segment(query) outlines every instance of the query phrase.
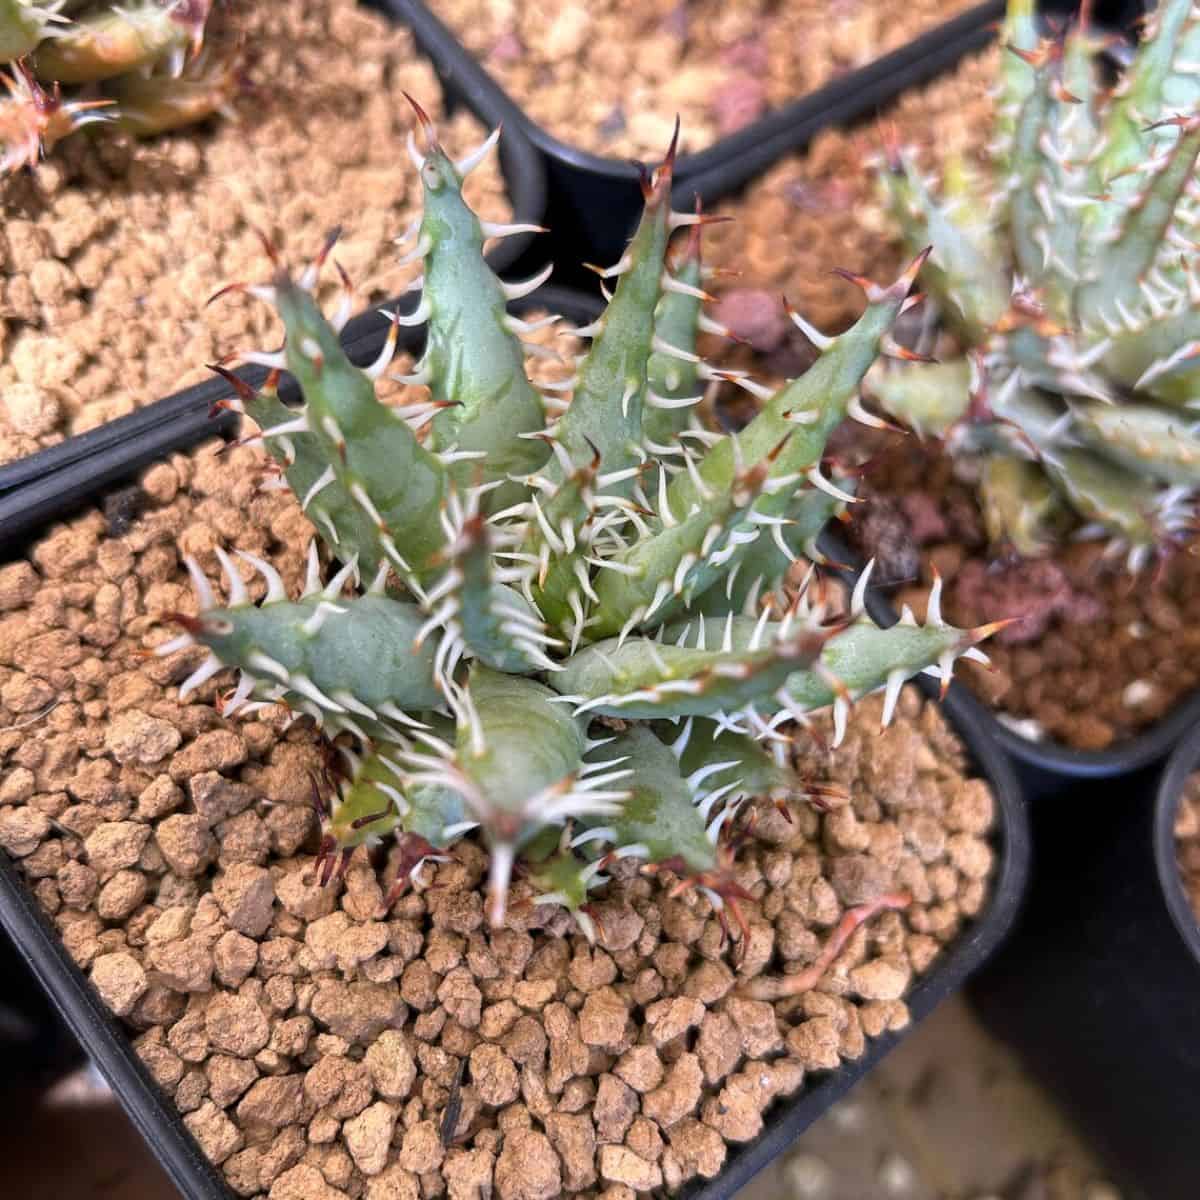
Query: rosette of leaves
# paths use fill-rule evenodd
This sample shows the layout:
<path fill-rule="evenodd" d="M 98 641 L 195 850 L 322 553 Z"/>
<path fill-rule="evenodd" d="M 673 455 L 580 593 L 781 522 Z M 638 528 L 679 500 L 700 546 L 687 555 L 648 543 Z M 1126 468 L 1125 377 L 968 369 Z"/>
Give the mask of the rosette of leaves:
<path fill-rule="evenodd" d="M 0 176 L 34 164 L 58 142 L 84 125 L 111 120 L 139 136 L 147 136 L 193 123 L 228 110 L 240 84 L 236 49 L 215 47 L 207 36 L 214 0 L 130 0 L 126 4 L 107 0 L 0 0 L 0 64 L 9 64 L 9 73 L 0 73 L 8 93 L 0 99 Z"/>
<path fill-rule="evenodd" d="M 426 858 L 446 853 L 461 836 L 479 837 L 490 853 L 489 916 L 500 923 L 514 868 L 530 882 L 540 903 L 563 905 L 594 935 L 588 899 L 618 857 L 670 872 L 738 917 L 732 831 L 748 798 L 822 797 L 789 767 L 790 728 L 832 705 L 839 737 L 854 697 L 884 688 L 889 720 L 904 680 L 925 669 L 943 676 L 991 630 L 949 627 L 933 602 L 924 625 L 911 616 L 884 631 L 863 613 L 861 580 L 848 614 L 829 622 L 795 577 L 822 524 L 849 496 L 821 472 L 826 440 L 856 403 L 862 376 L 888 340 L 924 255 L 887 288 L 866 283 L 867 307 L 854 328 L 823 343 L 813 368 L 775 392 L 762 391 L 761 412 L 739 433 L 715 433 L 696 414 L 710 369 L 694 351 L 704 323 L 699 229 L 710 218 L 670 211 L 673 152 L 643 179 L 644 213 L 622 259 L 604 273 L 608 307 L 578 334 L 591 342 L 563 384 L 535 387 L 525 369 L 526 354 L 548 350 L 522 340 L 542 324 L 508 314 L 507 304 L 531 293 L 549 272 L 515 285 L 495 278 L 483 257 L 484 240 L 530 229 L 480 221 L 464 203 L 460 185 L 498 136 L 455 163 L 423 113 L 424 149 L 408 146 L 423 186 L 424 208 L 408 258 L 422 265 L 416 309 L 391 314 L 391 337 L 373 366 L 355 368 L 337 341 L 349 304 L 327 320 L 312 295 L 331 245 L 295 280 L 281 266 L 267 285 L 234 285 L 274 306 L 287 332 L 282 350 L 239 355 L 271 372 L 258 390 L 219 367 L 235 390 L 226 404 L 247 416 L 315 529 L 303 595 L 291 599 L 271 564 L 243 553 L 242 562 L 266 579 L 265 600 L 251 603 L 240 565 L 222 549 L 223 599 L 193 561 L 198 610 L 159 654 L 199 644 L 209 652 L 180 690 L 183 696 L 227 666 L 241 669 L 226 714 L 280 701 L 316 721 L 341 750 L 342 778 L 325 827 L 321 870 L 327 879 L 359 844 L 395 837 L 400 847 L 395 897 Z M 390 371 L 399 327 L 426 323 L 425 352 L 404 382 L 428 388 L 428 398 L 397 408 L 379 402 L 375 384 Z M 304 404 L 289 408 L 277 395 L 281 371 L 298 382 Z M 323 557 L 342 564 L 326 582 Z"/>
<path fill-rule="evenodd" d="M 1065 33 L 1039 37 L 1031 0 L 1011 0 L 1003 33 L 1005 48 L 989 167 L 983 174 L 948 163 L 939 187 L 921 176 L 907 154 L 890 145 L 882 175 L 891 210 L 908 242 L 935 246 L 921 277 L 967 352 L 955 361 L 908 363 L 875 374 L 870 389 L 886 410 L 921 433 L 943 437 L 952 452 L 971 461 L 991 539 L 1026 555 L 1044 552 L 1066 535 L 1102 537 L 1136 569 L 1191 529 L 1200 474 L 1200 281 L 1196 269 L 1200 190 L 1194 177 L 1200 145 L 1200 8 L 1184 0 L 1164 0 L 1146 22 L 1138 52 L 1113 91 L 1105 89 L 1097 60 L 1106 43 L 1089 26 L 1087 4 Z"/>

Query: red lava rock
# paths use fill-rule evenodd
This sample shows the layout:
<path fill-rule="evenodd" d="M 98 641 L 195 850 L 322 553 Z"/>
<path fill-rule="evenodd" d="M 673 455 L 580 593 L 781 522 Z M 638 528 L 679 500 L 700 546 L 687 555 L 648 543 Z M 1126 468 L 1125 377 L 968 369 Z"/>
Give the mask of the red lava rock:
<path fill-rule="evenodd" d="M 312 1015 L 331 1032 L 352 1042 L 367 1043 L 385 1028 L 403 1019 L 404 1005 L 394 985 L 359 982 L 346 984 L 329 981 L 320 985 L 312 1000 Z"/>
<path fill-rule="evenodd" d="M 228 770 L 244 762 L 247 755 L 246 743 L 240 735 L 227 730 L 213 730 L 201 734 L 172 758 L 169 768 L 171 778 L 177 782 L 182 782 L 193 776 L 203 772 Z"/>
<path fill-rule="evenodd" d="M 209 1100 L 183 1117 L 184 1124 L 200 1146 L 206 1157 L 215 1165 L 219 1165 L 243 1144 L 243 1136 L 231 1120 Z"/>
<path fill-rule="evenodd" d="M 740 73 L 735 75 L 712 96 L 711 105 L 717 120 L 718 129 L 723 136 L 734 133 L 757 120 L 765 112 L 767 105 L 767 91 L 761 80 Z"/>
<path fill-rule="evenodd" d="M 692 1053 L 685 1053 L 668 1068 L 664 1081 L 660 1087 L 644 1095 L 642 1099 L 642 1112 L 666 1129 L 694 1111 L 700 1102 L 703 1086 L 703 1073 L 697 1056 Z"/>
<path fill-rule="evenodd" d="M 260 1079 L 251 1086 L 237 1106 L 237 1116 L 242 1126 L 264 1126 L 274 1129 L 279 1129 L 303 1119 L 305 1101 L 301 1075 L 285 1075 Z"/>
<path fill-rule="evenodd" d="M 602 1145 L 599 1154 L 599 1171 L 603 1180 L 628 1186 L 636 1192 L 648 1192 L 662 1185 L 662 1171 L 656 1164 L 648 1162 L 623 1145 Z"/>
<path fill-rule="evenodd" d="M 654 1045 L 662 1047 L 701 1023 L 705 1014 L 704 1005 L 698 1000 L 686 997 L 679 997 L 656 1002 L 646 1009 L 646 1019 Z"/>
<path fill-rule="evenodd" d="M 386 1099 L 396 1101 L 405 1099 L 411 1091 L 417 1072 L 415 1062 L 404 1037 L 399 1031 L 389 1029 L 383 1031 L 368 1048 L 363 1061 L 369 1072 L 375 1090 Z"/>
<path fill-rule="evenodd" d="M 204 1026 L 211 1044 L 220 1050 L 239 1057 L 250 1057 L 267 1045 L 270 1034 L 268 1021 L 260 1006 L 247 995 L 223 993 L 214 998 L 204 1012 Z"/>
<path fill-rule="evenodd" d="M 239 1099 L 258 1077 L 259 1071 L 252 1061 L 217 1054 L 209 1057 L 204 1066 L 210 1097 L 219 1108 L 227 1108 Z"/>
<path fill-rule="evenodd" d="M 624 1001 L 613 988 L 604 988 L 588 995 L 579 1014 L 579 1034 L 585 1044 L 611 1050 L 617 1049 L 626 1040 L 629 1021 L 628 1010 Z"/>
<path fill-rule="evenodd" d="M 495 1157 L 488 1151 L 481 1148 L 469 1151 L 451 1150 L 446 1159 L 443 1171 L 447 1183 L 449 1200 L 485 1200 L 491 1193 Z"/>
<path fill-rule="evenodd" d="M 217 856 L 217 842 L 209 831 L 206 821 L 200 816 L 188 814 L 175 814 L 160 822 L 155 828 L 155 841 L 170 869 L 176 874 L 184 878 L 200 876 Z"/>
<path fill-rule="evenodd" d="M 607 1143 L 617 1143 L 622 1141 L 639 1106 L 637 1094 L 612 1074 L 602 1074 L 599 1079 L 593 1113 L 596 1125 L 597 1141 Z"/>
<path fill-rule="evenodd" d="M 747 342 L 757 351 L 768 352 L 775 349 L 787 338 L 793 327 L 788 319 L 780 296 L 763 290 L 748 288 L 736 288 L 723 293 L 713 312 L 713 318 L 730 329 L 733 334 Z"/>
<path fill-rule="evenodd" d="M 667 1135 L 672 1149 L 679 1158 L 685 1177 L 698 1175 L 706 1179 L 715 1178 L 722 1168 L 726 1157 L 726 1146 L 719 1132 L 698 1120 L 687 1118 L 672 1126 Z"/>
<path fill-rule="evenodd" d="M 422 1121 L 413 1125 L 405 1132 L 400 1151 L 399 1161 L 406 1169 L 419 1174 L 425 1174 L 436 1169 L 443 1160 L 444 1154 L 438 1126 L 432 1121 Z"/>
<path fill-rule="evenodd" d="M 93 962 L 90 978 L 102 998 L 116 1016 L 127 1016 L 149 986 L 146 974 L 140 963 L 131 955 L 119 952 L 97 957 Z"/>
<path fill-rule="evenodd" d="M 160 762 L 180 745 L 182 738 L 177 728 L 167 721 L 152 717 L 138 709 L 131 708 L 115 717 L 105 734 L 105 747 L 119 763 L 133 763 L 144 766 Z"/>
<path fill-rule="evenodd" d="M 344 1200 L 347 1193 L 328 1184 L 317 1167 L 303 1162 L 285 1171 L 274 1180 L 270 1187 L 269 1200 Z"/>
<path fill-rule="evenodd" d="M 645 1044 L 632 1047 L 626 1051 L 614 1066 L 613 1071 L 616 1076 L 636 1092 L 643 1093 L 650 1091 L 659 1086 L 665 1070 L 656 1048 Z"/>
<path fill-rule="evenodd" d="M 234 864 L 216 877 L 213 883 L 213 892 L 227 920 L 234 930 L 252 938 L 261 937 L 269 928 L 273 915 L 275 894 L 272 877 L 266 869 L 248 864 Z"/>
<path fill-rule="evenodd" d="M 595 1156 L 596 1142 L 594 1126 L 588 1115 L 550 1112 L 545 1119 L 546 1132 L 554 1148 L 560 1157 L 564 1173 L 564 1187 L 571 1192 L 580 1191 L 590 1186 L 596 1181 Z"/>
<path fill-rule="evenodd" d="M 100 823 L 85 840 L 84 845 L 88 863 L 97 871 L 101 880 L 106 881 L 118 871 L 136 866 L 151 832 L 149 827 L 130 821 Z"/>
<path fill-rule="evenodd" d="M 498 1108 L 508 1104 L 517 1098 L 518 1090 L 518 1072 L 512 1060 L 499 1046 L 483 1044 L 476 1047 L 470 1054 L 470 1077 L 482 1103 Z"/>
<path fill-rule="evenodd" d="M 997 634 L 999 642 L 1010 644 L 1029 642 L 1042 637 L 1053 619 L 1059 617 L 1073 624 L 1095 621 L 1100 615 L 1100 607 L 1094 598 L 1076 590 L 1067 575 L 1058 564 L 1046 559 L 1023 559 L 1009 565 L 987 567 L 976 558 L 963 564 L 954 581 L 956 602 L 967 612 L 980 614 L 978 624 L 1016 616 L 1020 619 Z"/>

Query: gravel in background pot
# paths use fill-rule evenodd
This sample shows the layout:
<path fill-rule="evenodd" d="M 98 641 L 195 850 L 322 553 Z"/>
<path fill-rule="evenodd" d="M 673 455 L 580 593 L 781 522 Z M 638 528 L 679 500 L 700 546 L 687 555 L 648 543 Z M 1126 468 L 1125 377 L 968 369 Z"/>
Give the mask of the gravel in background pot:
<path fill-rule="evenodd" d="M 465 111 L 444 117 L 433 66 L 419 54 L 411 34 L 351 0 L 282 0 L 271 4 L 239 6 L 226 17 L 244 27 L 253 58 L 246 70 L 251 86 L 234 102 L 235 116 L 142 142 L 108 129 L 88 130 L 64 142 L 34 171 L 0 180 L 4 233 L 0 248 L 5 280 L 0 310 L 0 464 L 14 460 L 130 411 L 207 375 L 202 364 L 247 346 L 277 343 L 281 332 L 268 309 L 237 297 L 207 308 L 206 299 L 229 281 L 263 277 L 270 267 L 257 234 L 261 230 L 297 257 L 315 253 L 331 227 L 344 223 L 352 232 L 338 244 L 338 258 L 357 287 L 356 310 L 403 290 L 414 269 L 391 266 L 397 256 L 390 244 L 420 210 L 420 198 L 403 145 L 414 118 L 402 91 L 430 98 L 448 145 L 461 154 L 490 132 Z M 503 221 L 513 216 L 495 157 L 472 177 L 468 189 L 486 217 Z"/>
<path fill-rule="evenodd" d="M 865 66 L 846 73 L 703 150 L 680 158 L 676 175 L 676 194 L 683 203 L 694 193 L 710 206 L 753 180 L 784 155 L 801 147 L 826 127 L 870 115 L 904 89 L 932 78 L 969 52 L 986 45 L 1003 10 L 1002 0 L 986 0 Z M 599 156 L 559 140 L 522 112 L 521 125 L 544 156 L 550 180 L 551 201 L 547 221 L 559 243 L 553 261 L 564 264 L 576 258 L 599 263 L 616 262 L 635 223 L 641 205 L 636 167 L 626 160 Z M 466 51 L 454 33 L 420 0 L 373 0 L 410 26 L 421 47 L 445 73 L 472 80 L 472 85 L 515 107 L 514 102 L 490 71 Z M 562 275 L 559 279 L 580 287 L 585 275 Z"/>
<path fill-rule="evenodd" d="M 655 0 L 641 5 L 615 0 L 590 5 L 573 0 L 549 6 L 469 0 L 432 0 L 429 6 L 537 125 L 563 144 L 612 159 L 654 159 L 670 139 L 676 112 L 681 118 L 683 154 L 699 152 L 832 79 L 871 62 L 970 7 L 970 0 L 887 5 L 874 0 L 851 0 L 832 6 L 809 2 L 792 3 Z"/>

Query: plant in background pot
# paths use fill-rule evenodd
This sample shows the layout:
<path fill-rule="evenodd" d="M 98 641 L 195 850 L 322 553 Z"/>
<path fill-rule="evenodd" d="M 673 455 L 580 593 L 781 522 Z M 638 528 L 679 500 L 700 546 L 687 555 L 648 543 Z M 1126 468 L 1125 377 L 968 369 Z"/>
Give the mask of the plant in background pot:
<path fill-rule="evenodd" d="M 1128 655 L 1133 672 L 1117 701 L 1153 717 L 1196 681 L 1186 649 L 1171 639 L 1189 600 L 1191 563 L 1174 553 L 1193 536 L 1200 475 L 1200 368 L 1196 364 L 1200 282 L 1194 270 L 1195 164 L 1200 148 L 1200 82 L 1194 66 L 1200 45 L 1200 20 L 1187 2 L 1165 2 L 1148 25 L 1140 48 L 1115 92 L 1102 89 L 1096 60 L 1103 43 L 1088 27 L 1086 10 L 1064 35 L 1039 39 L 1028 0 L 1012 0 L 1004 31 L 1008 43 L 987 179 L 959 163 L 948 164 L 937 195 L 899 146 L 888 146 L 883 178 L 892 211 L 907 241 L 935 244 L 923 275 L 962 354 L 941 361 L 894 364 L 871 374 L 869 389 L 882 408 L 923 436 L 934 437 L 975 486 L 993 563 L 963 566 L 950 595 L 951 611 L 1001 604 L 1025 618 L 1002 635 L 1012 645 L 1040 638 L 1056 613 L 1069 625 L 1098 620 L 1105 606 L 1094 593 L 1109 559 L 1118 560 L 1114 589 L 1124 589 L 1120 561 L 1134 574 L 1154 566 L 1134 586 L 1148 608 L 1140 613 L 1106 593 L 1120 625 L 1142 624 L 1162 633 L 1184 665 L 1169 680 L 1136 644 Z M 1153 611 L 1156 587 L 1175 611 L 1161 617 Z M 1047 666 L 1079 668 L 1082 662 L 1048 653 Z M 1073 675 L 1062 680 L 1065 694 L 1086 690 Z"/>
<path fill-rule="evenodd" d="M 229 404 L 252 419 L 275 469 L 260 492 L 252 446 L 160 464 L 145 483 L 148 511 L 125 535 L 101 537 L 91 516 L 51 534 L 23 561 L 0 574 L 3 702 L 48 723 L 45 739 L 0 734 L 12 775 L 0 807 L 0 836 L 106 1004 L 136 1032 L 136 1050 L 238 1194 L 386 1194 L 418 1183 L 542 1198 L 616 1182 L 643 1191 L 721 1172 L 728 1144 L 755 1140 L 771 1102 L 908 1022 L 903 993 L 988 897 L 993 799 L 936 709 L 902 685 L 923 669 L 947 678 L 990 629 L 955 630 L 936 613 L 881 631 L 862 614 L 860 589 L 845 614 L 823 620 L 820 582 L 797 579 L 798 551 L 840 498 L 820 471 L 826 443 L 903 308 L 921 258 L 889 288 L 868 285 L 864 316 L 738 433 L 717 434 L 694 416 L 706 367 L 691 350 L 700 322 L 699 218 L 670 212 L 671 156 L 645 179 L 645 211 L 602 314 L 582 331 L 592 344 L 556 389 L 524 365 L 549 332 L 504 311 L 529 285 L 502 285 L 482 259 L 483 238 L 514 231 L 478 221 L 461 197 L 462 178 L 482 155 L 453 162 L 424 118 L 423 217 L 413 234 L 424 286 L 411 322 L 428 322 L 425 354 L 404 373 L 398 405 L 381 403 L 396 348 L 390 338 L 372 368 L 352 367 L 313 295 L 329 246 L 302 276 L 234 286 L 274 306 L 287 330 L 282 350 L 242 354 L 272 372 L 259 390 L 233 377 Z M 100 648 L 71 674 L 72 630 Z M 283 370 L 297 381 L 304 405 L 287 407 L 276 391 Z M 37 717 L 55 686 L 72 698 Z M 319 838 L 310 840 L 313 801 L 323 809 Z M 81 603 L 105 619 L 75 622 Z"/>
<path fill-rule="evenodd" d="M 132 6 L 10 0 L 0 12 L 0 62 L 11 64 L 7 83 L 8 95 L 0 104 L 0 174 L 35 165 L 41 156 L 76 129 L 98 121 L 114 121 L 135 134 L 147 136 L 202 120 L 227 108 L 240 83 L 232 46 L 214 47 L 206 36 L 213 0 L 140 0 Z M 81 90 L 78 98 L 63 98 L 62 85 Z"/>

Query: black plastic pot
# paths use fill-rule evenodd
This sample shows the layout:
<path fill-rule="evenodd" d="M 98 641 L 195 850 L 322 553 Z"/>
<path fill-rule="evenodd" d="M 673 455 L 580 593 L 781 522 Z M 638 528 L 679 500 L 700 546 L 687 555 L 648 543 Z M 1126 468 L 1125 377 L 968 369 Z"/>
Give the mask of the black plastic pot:
<path fill-rule="evenodd" d="M 869 115 L 907 88 L 926 81 L 988 42 L 1004 10 L 1004 0 L 988 0 L 868 65 L 844 75 L 702 151 L 682 157 L 676 166 L 675 208 L 686 209 L 697 195 L 709 205 L 736 191 L 784 155 L 802 148 L 816 133 L 829 126 Z M 515 111 L 527 136 L 544 155 L 551 185 L 547 222 L 557 243 L 569 248 L 572 258 L 601 263 L 617 261 L 642 209 L 637 168 L 626 160 L 604 157 L 566 144 L 529 118 L 421 0 L 371 0 L 410 25 L 420 47 L 452 80 L 469 79 L 473 88 Z M 554 261 L 567 264 L 567 257 L 556 253 Z"/>
<path fill-rule="evenodd" d="M 446 107 L 466 106 L 488 129 L 503 125 L 505 131 L 499 145 L 500 164 L 516 222 L 537 223 L 543 219 L 547 195 L 547 183 L 542 158 L 524 135 L 519 113 L 503 95 L 471 75 L 445 69 L 445 63 L 435 58 L 434 63 L 444 87 Z M 0 467 L 0 498 L 28 483 L 45 479 L 50 473 L 77 462 L 96 460 L 127 442 L 155 436 L 154 427 L 172 422 L 202 395 L 200 387 L 193 387 L 142 407 L 136 411 L 32 455 Z M 375 307 L 350 320 L 341 337 L 347 348 L 371 339 L 386 322 L 377 309 L 399 307 L 402 312 L 410 312 L 417 300 L 410 296 Z M 488 259 L 496 273 L 507 273 L 528 251 L 535 234 L 525 233 L 502 239 L 491 252 Z M 266 372 L 249 368 L 237 372 L 253 383 L 260 383 Z M 227 392 L 218 379 L 207 386 L 214 400 Z M 388 4 L 360 1 L 393 17 L 395 13 Z M 156 440 L 170 444 L 170 430 Z M 397 143 L 395 154 L 403 157 L 405 148 Z"/>
<path fill-rule="evenodd" d="M 133 1050 L 129 1035 L 111 1018 L 21 878 L 18 868 L 0 851 L 0 927 L 8 933 L 181 1192 L 189 1200 L 228 1200 L 229 1194 L 219 1176 L 202 1157 L 168 1098 L 161 1094 Z M 908 1000 L 917 1021 L 961 985 L 997 949 L 1012 924 L 1024 893 L 1029 869 L 1029 836 L 1025 808 L 1011 767 L 970 710 L 954 697 L 945 707 L 946 715 L 966 744 L 978 772 L 989 781 L 997 799 L 997 866 L 988 906 L 949 949 L 938 965 L 915 986 Z M 49 488 L 27 486 L 0 500 L 0 521 L 5 527 L 5 550 L 9 556 L 53 519 L 101 498 L 109 488 L 131 483 L 140 469 L 171 451 L 184 449 L 216 431 L 232 434 L 229 420 L 208 423 L 204 414 L 213 397 L 211 385 L 204 384 L 172 420 L 108 450 L 98 464 L 75 462 L 55 474 Z M 812 1081 L 797 1099 L 777 1106 L 758 1140 L 733 1152 L 722 1176 L 686 1194 L 708 1200 L 730 1195 L 780 1152 L 901 1039 L 899 1034 L 873 1040 L 862 1059 Z M 521 307 L 547 306 L 575 320 L 586 320 L 597 307 L 591 299 L 547 288 L 526 299 Z M 409 349 L 418 335 L 404 330 Z"/>
<path fill-rule="evenodd" d="M 1016 934 L 971 987 L 971 997 L 988 1027 L 1017 1051 L 1029 1069 L 1074 1118 L 1107 1165 L 1126 1200 L 1193 1200 L 1200 1192 L 1200 1156 L 1196 1148 L 1196 1106 L 1200 1091 L 1200 932 L 1176 870 L 1173 824 L 1184 782 L 1200 765 L 1200 728 L 1195 728 L 1158 775 L 1145 771 L 1124 780 L 1074 785 L 1076 822 L 1071 825 L 1055 816 L 1061 806 L 1033 806 L 1033 825 L 1039 869 Z"/>

